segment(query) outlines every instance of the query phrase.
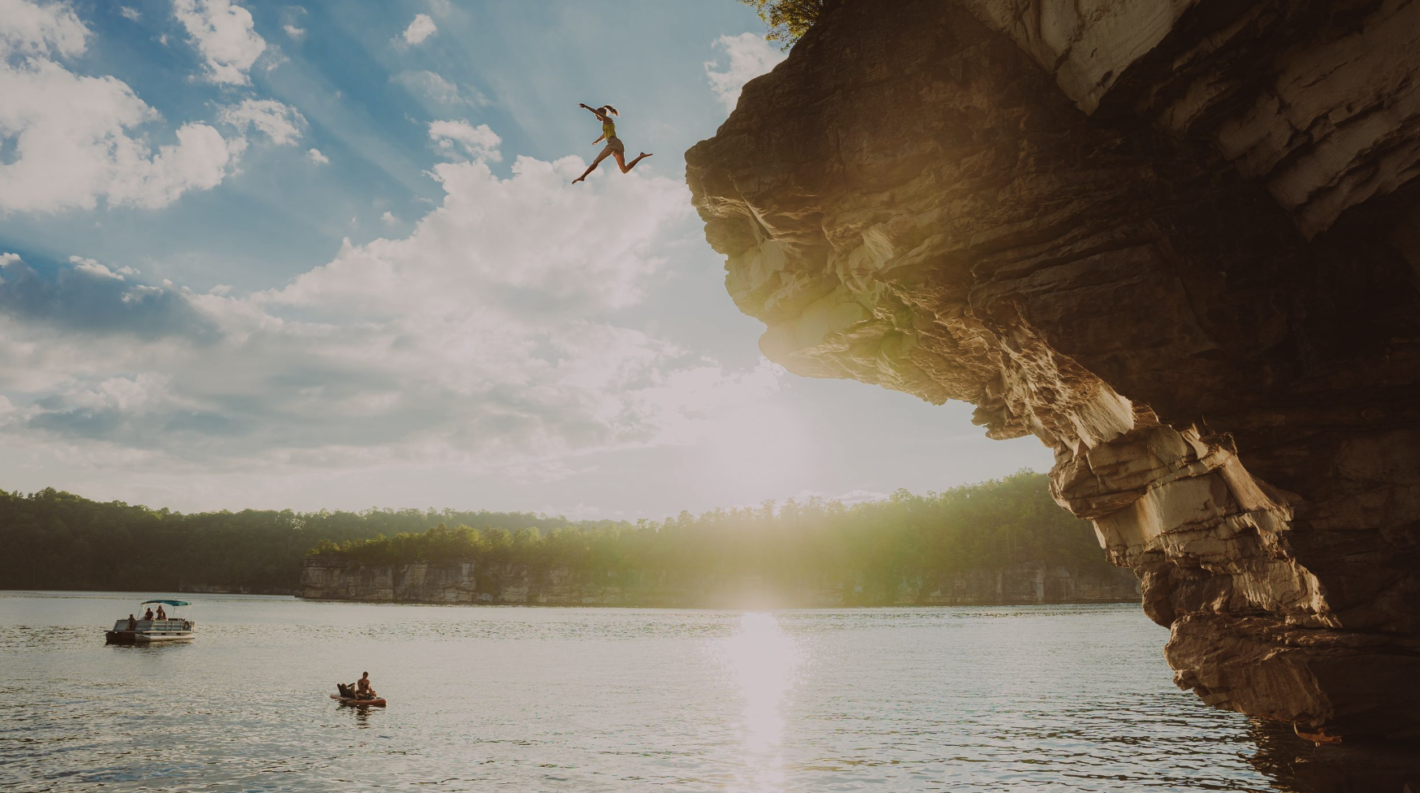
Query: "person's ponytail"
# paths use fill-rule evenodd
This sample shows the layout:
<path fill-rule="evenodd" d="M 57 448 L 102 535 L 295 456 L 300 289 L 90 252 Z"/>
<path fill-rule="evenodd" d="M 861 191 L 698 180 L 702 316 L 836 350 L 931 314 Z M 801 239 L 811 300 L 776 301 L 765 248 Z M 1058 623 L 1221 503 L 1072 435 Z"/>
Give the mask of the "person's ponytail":
<path fill-rule="evenodd" d="M 619 112 L 613 107 L 609 105 L 605 105 L 598 109 L 605 112 L 609 112 L 613 115 L 619 117 Z"/>

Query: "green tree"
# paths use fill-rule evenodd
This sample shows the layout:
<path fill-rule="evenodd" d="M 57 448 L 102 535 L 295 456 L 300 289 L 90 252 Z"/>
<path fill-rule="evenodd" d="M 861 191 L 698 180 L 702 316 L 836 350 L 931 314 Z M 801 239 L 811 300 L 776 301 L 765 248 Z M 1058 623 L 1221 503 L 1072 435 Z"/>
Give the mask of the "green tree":
<path fill-rule="evenodd" d="M 769 29 L 766 35 L 767 40 L 781 42 L 784 49 L 788 49 L 804 35 L 817 20 L 826 6 L 827 0 L 739 0 L 743 4 L 753 7 Z"/>
<path fill-rule="evenodd" d="M 306 556 L 325 556 L 359 565 L 383 566 L 461 561 L 522 566 L 534 576 L 561 569 L 587 580 L 656 580 L 688 585 L 749 579 L 784 593 L 835 584 L 862 587 L 857 603 L 891 602 L 903 588 L 967 570 L 1036 562 L 1101 572 L 1108 568 L 1091 526 L 1063 511 L 1051 500 L 1044 475 L 1022 472 L 1005 478 L 923 495 L 900 491 L 885 499 L 848 505 L 816 498 L 748 508 L 715 509 L 696 516 L 686 512 L 660 522 L 573 521 L 528 513 L 463 512 L 451 510 L 370 510 L 359 512 L 224 511 L 189 515 L 114 502 L 100 503 L 51 489 L 27 495 L 0 490 L 0 589 L 176 590 L 215 587 L 261 592 L 295 592 Z"/>

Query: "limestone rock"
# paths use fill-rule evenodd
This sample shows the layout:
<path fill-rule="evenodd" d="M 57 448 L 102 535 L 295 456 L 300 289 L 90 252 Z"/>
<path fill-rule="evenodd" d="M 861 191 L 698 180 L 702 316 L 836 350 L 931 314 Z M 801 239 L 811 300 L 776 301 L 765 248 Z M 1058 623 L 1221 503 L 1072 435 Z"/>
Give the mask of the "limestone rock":
<path fill-rule="evenodd" d="M 1420 185 L 1417 176 L 1420 4 L 1383 0 L 1328 3 L 1114 0 L 1069 4 L 1029 0 L 846 0 L 835 5 L 772 73 L 750 82 L 718 134 L 687 152 L 687 178 L 709 242 L 727 258 L 726 288 L 741 310 L 764 321 L 763 353 L 799 375 L 859 379 L 940 402 L 968 400 L 991 438 L 1035 436 L 1055 450 L 1052 491 L 1060 505 L 1093 521 L 1111 560 L 1140 574 L 1146 613 L 1173 630 L 1167 655 L 1181 683 L 1223 707 L 1346 734 L 1420 735 L 1420 711 L 1393 687 L 1415 671 L 1420 623 Z"/>
<path fill-rule="evenodd" d="M 632 572 L 615 575 L 577 574 L 567 568 L 554 568 L 540 575 L 519 564 L 481 565 L 473 561 L 421 562 L 398 566 L 358 564 L 338 555 L 309 556 L 303 565 L 300 596 L 307 599 L 446 604 L 606 605 L 731 608 L 772 604 L 787 607 L 836 607 L 862 605 L 979 605 L 1131 602 L 1137 600 L 1139 590 L 1134 576 L 1108 568 L 1101 571 L 1027 562 L 997 569 L 968 569 L 931 580 L 904 580 L 891 587 L 864 580 L 861 573 L 803 580 L 790 587 L 771 587 L 755 576 L 699 576 L 689 579 L 664 572 L 649 575 Z"/>

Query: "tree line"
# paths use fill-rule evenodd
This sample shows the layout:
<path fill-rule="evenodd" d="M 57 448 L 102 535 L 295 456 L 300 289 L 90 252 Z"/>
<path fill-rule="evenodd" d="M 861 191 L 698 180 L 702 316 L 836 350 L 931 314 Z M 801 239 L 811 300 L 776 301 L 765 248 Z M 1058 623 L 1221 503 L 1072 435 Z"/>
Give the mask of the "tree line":
<path fill-rule="evenodd" d="M 1036 562 L 1104 572 L 1108 567 L 1089 523 L 1072 517 L 1050 499 L 1045 476 L 1023 471 L 1005 478 L 919 496 L 901 490 L 886 499 L 849 505 L 821 498 L 681 515 L 661 521 L 569 521 L 562 517 L 525 513 L 374 509 L 361 512 L 227 511 L 187 514 L 117 502 L 97 502 L 49 488 L 29 495 L 0 491 L 0 540 L 9 552 L 0 558 L 0 588 L 156 591 L 179 591 L 205 587 L 262 592 L 289 592 L 298 589 L 302 564 L 307 554 L 378 566 L 458 560 L 527 566 L 535 573 L 561 568 L 581 575 L 754 576 L 770 583 L 853 575 L 871 583 Z"/>
<path fill-rule="evenodd" d="M 7 552 L 0 555 L 0 589 L 54 589 L 139 591 L 190 591 L 196 587 L 258 592 L 291 592 L 297 589 L 305 553 L 322 540 L 338 542 L 372 539 L 383 534 L 420 532 L 439 522 L 505 529 L 571 527 L 591 530 L 604 524 L 592 521 L 569 523 L 565 518 L 513 512 L 372 509 L 360 512 L 340 511 L 245 510 L 188 514 L 113 501 L 98 502 L 51 488 L 28 494 L 0 491 L 0 541 Z"/>
<path fill-rule="evenodd" d="M 656 575 L 678 580 L 752 578 L 770 587 L 789 587 L 813 580 L 859 580 L 870 590 L 891 591 L 899 582 L 928 579 L 971 569 L 997 569 L 1021 562 L 1039 562 L 1103 574 L 1110 570 L 1089 523 L 1075 518 L 1052 502 L 1044 475 L 1024 471 L 1006 478 L 919 496 L 901 490 L 886 499 L 849 505 L 820 499 L 765 503 L 755 508 L 718 509 L 696 516 L 687 512 L 663 521 L 605 525 L 588 529 L 523 527 L 516 529 L 440 525 L 428 531 L 342 543 L 322 542 L 310 553 L 355 565 L 397 566 L 418 562 L 472 561 L 485 565 L 523 565 L 535 574 L 560 568 L 589 581 Z"/>

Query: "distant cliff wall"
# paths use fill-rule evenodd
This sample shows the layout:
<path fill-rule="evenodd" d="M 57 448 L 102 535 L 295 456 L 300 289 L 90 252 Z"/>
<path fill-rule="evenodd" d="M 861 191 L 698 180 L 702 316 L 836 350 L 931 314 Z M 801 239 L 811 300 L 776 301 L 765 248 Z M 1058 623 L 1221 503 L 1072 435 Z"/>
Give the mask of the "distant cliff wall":
<path fill-rule="evenodd" d="M 684 578 L 664 574 L 579 574 L 560 567 L 541 573 L 522 565 L 480 565 L 473 561 L 418 563 L 399 566 L 360 565 L 335 556 L 308 557 L 303 569 L 300 596 L 309 599 L 413 603 L 574 605 L 731 608 L 756 606 L 823 607 L 882 605 L 991 605 L 1057 603 L 1138 602 L 1138 586 L 1133 574 L 1121 570 L 1083 571 L 1065 567 L 1026 563 L 995 570 L 977 569 L 939 577 L 883 583 L 854 574 L 839 578 L 825 577 L 788 586 L 753 576 L 703 576 Z"/>

